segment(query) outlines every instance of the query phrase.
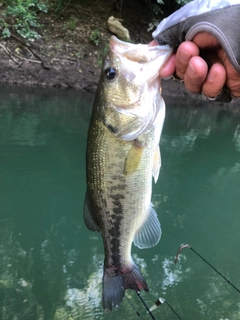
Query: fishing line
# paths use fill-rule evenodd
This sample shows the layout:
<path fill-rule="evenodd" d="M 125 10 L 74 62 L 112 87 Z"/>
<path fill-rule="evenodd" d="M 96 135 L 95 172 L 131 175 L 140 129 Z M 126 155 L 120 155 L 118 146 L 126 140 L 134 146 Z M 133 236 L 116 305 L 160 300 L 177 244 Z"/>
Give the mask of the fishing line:
<path fill-rule="evenodd" d="M 205 259 L 195 250 L 188 244 L 183 244 L 185 245 L 181 245 L 178 251 L 174 263 L 175 261 L 175 265 L 176 264 L 178 260 L 178 256 L 180 255 L 182 249 L 187 248 L 191 249 L 194 253 L 198 256 L 208 265 L 219 275 L 230 285 L 239 293 L 240 293 L 240 290 L 232 283 L 223 275 L 211 264 Z"/>
<path fill-rule="evenodd" d="M 179 320 L 182 320 L 178 314 L 176 312 L 169 304 L 165 299 L 165 302 L 171 310 L 176 316 Z"/>
<path fill-rule="evenodd" d="M 142 320 L 143 320 L 140 314 L 136 309 L 130 300 L 130 299 L 125 296 L 125 298 L 129 304 L 136 315 Z"/>
<path fill-rule="evenodd" d="M 176 312 L 166 300 L 162 298 L 159 298 L 155 303 L 150 309 L 150 311 L 152 311 L 163 304 L 165 302 L 167 305 L 171 310 L 177 317 L 180 320 L 182 320 L 178 314 Z"/>
<path fill-rule="evenodd" d="M 146 309 L 148 313 L 153 320 L 156 320 L 152 313 L 143 299 L 140 294 L 140 291 L 136 291 L 137 294 L 140 300 Z"/>

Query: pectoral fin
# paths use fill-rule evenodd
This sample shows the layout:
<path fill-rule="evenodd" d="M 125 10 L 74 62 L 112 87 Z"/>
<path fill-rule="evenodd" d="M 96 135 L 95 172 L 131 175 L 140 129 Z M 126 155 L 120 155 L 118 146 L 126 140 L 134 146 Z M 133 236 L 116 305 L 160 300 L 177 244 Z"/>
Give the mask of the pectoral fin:
<path fill-rule="evenodd" d="M 140 142 L 137 138 L 133 143 L 129 151 L 125 162 L 124 173 L 126 175 L 132 174 L 133 173 L 138 170 L 142 156 L 145 147 L 145 143 Z"/>
<path fill-rule="evenodd" d="M 160 149 L 158 145 L 154 153 L 153 167 L 152 172 L 154 179 L 155 183 L 157 182 L 159 175 L 161 164 L 161 160 Z"/>
<path fill-rule="evenodd" d="M 99 227 L 95 222 L 93 219 L 92 215 L 89 209 L 88 201 L 88 197 L 86 192 L 84 204 L 84 221 L 88 229 L 92 231 L 99 232 L 100 232 L 100 228 Z"/>
<path fill-rule="evenodd" d="M 137 232 L 135 235 L 134 240 L 134 245 L 142 249 L 143 248 L 149 248 L 154 246 L 159 242 L 162 233 L 160 223 L 158 219 L 157 215 L 152 206 L 152 204 L 150 204 L 149 213 L 148 218 Z"/>

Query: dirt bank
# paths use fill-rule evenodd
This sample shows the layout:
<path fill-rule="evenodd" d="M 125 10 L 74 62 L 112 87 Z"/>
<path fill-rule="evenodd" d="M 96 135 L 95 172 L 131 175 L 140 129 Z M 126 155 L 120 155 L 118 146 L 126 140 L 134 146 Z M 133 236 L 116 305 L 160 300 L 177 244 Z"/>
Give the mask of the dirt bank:
<path fill-rule="evenodd" d="M 8 40 L 1 39 L 0 44 L 0 83 L 9 84 L 37 86 L 47 86 L 63 88 L 71 88 L 83 90 L 94 93 L 96 89 L 100 73 L 101 62 L 111 34 L 107 27 L 107 21 L 110 16 L 120 17 L 120 14 L 113 5 L 113 0 L 94 0 L 88 3 L 76 4 L 67 6 L 61 15 L 56 15 L 53 9 L 47 14 L 41 14 L 40 21 L 42 27 L 39 31 L 42 37 L 29 47 L 20 39 L 14 35 Z M 147 31 L 151 20 L 146 9 L 147 2 L 142 3 L 129 1 L 124 4 L 122 13 L 123 25 L 129 29 L 131 40 L 135 43 L 147 43 L 151 41 L 151 31 Z M 163 81 L 163 91 L 164 95 L 197 101 L 202 101 L 202 97 L 197 95 L 192 95 L 187 92 L 183 84 L 180 84 L 175 81 Z M 229 106 L 236 106 L 238 102 L 234 101 Z M 2 10 L 0 6 L 0 15 Z"/>
<path fill-rule="evenodd" d="M 69 3 L 61 15 L 56 15 L 53 9 L 46 14 L 40 14 L 40 23 L 43 27 L 38 31 L 41 35 L 41 39 L 36 41 L 29 47 L 15 34 L 8 40 L 1 39 L 0 46 L 0 82 L 5 83 L 47 86 L 82 89 L 89 91 L 95 91 L 99 77 L 101 62 L 111 34 L 107 27 L 107 21 L 110 16 L 120 17 L 120 12 L 115 10 L 112 0 L 106 0 L 94 1 L 88 3 L 76 4 Z M 146 5 L 136 6 L 137 3 L 131 2 L 128 4 L 124 4 L 122 15 L 124 26 L 129 29 L 131 38 L 133 42 L 148 43 L 151 39 L 151 32 L 147 32 L 148 26 L 150 19 L 146 13 Z"/>

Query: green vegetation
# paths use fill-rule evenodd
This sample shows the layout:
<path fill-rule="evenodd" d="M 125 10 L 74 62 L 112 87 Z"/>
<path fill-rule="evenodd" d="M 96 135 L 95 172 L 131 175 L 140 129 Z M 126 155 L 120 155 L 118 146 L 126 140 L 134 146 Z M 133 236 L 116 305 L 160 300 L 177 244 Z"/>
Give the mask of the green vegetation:
<path fill-rule="evenodd" d="M 71 16 L 69 20 L 69 27 L 72 31 L 73 30 L 76 28 L 77 19 L 73 16 Z"/>
<path fill-rule="evenodd" d="M 47 13 L 47 5 L 41 1 L 35 0 L 8 0 L 10 1 L 5 1 L 6 5 L 5 9 L 0 20 L 0 26 L 2 33 L 3 38 L 9 38 L 12 32 L 19 35 L 28 42 L 32 42 L 37 39 L 41 37 L 39 33 L 36 30 L 37 27 L 41 27 L 38 21 L 37 15 L 39 12 L 43 12 Z"/>
<path fill-rule="evenodd" d="M 92 2 L 84 0 L 5 0 L 1 3 L 0 30 L 0 35 L 5 39 L 9 38 L 12 36 L 19 37 L 27 43 L 25 44 L 30 44 L 41 37 L 40 33 L 42 26 L 39 22 L 39 14 L 44 13 L 55 14 L 57 20 L 66 10 L 66 8 L 77 6 L 78 4 L 82 3 L 86 6 Z M 152 1 L 148 0 L 144 0 L 145 7 L 147 4 L 149 15 L 152 17 L 149 26 L 149 31 L 153 29 L 157 24 L 161 17 L 168 15 L 189 1 L 190 0 L 158 0 Z M 90 35 L 90 41 L 98 46 L 101 39 L 100 31 L 95 28 Z M 70 14 L 68 25 L 70 30 L 74 30 L 77 24 L 77 20 L 74 15 Z M 120 11 L 121 12 L 127 4 L 122 1 Z M 140 6 L 143 0 L 138 0 Z"/>
<path fill-rule="evenodd" d="M 96 29 L 92 31 L 90 35 L 90 39 L 97 47 L 100 41 L 100 31 L 97 29 Z"/>

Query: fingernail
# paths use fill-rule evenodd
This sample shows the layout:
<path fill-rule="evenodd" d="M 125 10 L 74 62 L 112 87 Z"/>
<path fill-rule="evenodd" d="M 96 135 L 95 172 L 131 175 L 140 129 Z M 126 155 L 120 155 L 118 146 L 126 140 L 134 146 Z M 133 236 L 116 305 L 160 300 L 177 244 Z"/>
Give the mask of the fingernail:
<path fill-rule="evenodd" d="M 191 77 L 194 77 L 196 75 L 196 71 L 193 67 L 190 61 L 188 68 L 188 72 Z"/>
<path fill-rule="evenodd" d="M 184 51 L 181 50 L 179 53 L 179 55 L 181 62 L 186 63 L 184 64 L 188 63 L 191 57 L 191 55 L 190 55 Z"/>
<path fill-rule="evenodd" d="M 218 75 L 217 73 L 212 71 L 212 72 L 209 73 L 208 76 L 207 80 L 212 83 L 215 82 L 216 79 Z"/>

